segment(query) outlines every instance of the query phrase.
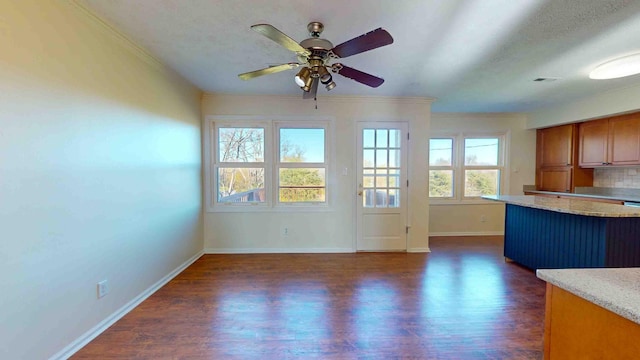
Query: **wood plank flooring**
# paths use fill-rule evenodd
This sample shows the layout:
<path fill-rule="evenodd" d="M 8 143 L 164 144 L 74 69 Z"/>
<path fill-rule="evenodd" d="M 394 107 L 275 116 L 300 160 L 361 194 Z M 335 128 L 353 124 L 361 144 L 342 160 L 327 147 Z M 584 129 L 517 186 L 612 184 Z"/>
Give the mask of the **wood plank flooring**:
<path fill-rule="evenodd" d="M 296 358 L 359 359 L 542 359 L 543 344 L 545 283 L 535 277 L 534 272 L 502 259 L 502 237 L 475 237 L 471 238 L 431 238 L 429 254 L 397 253 L 205 255 L 182 273 L 77 353 L 72 359 L 290 359 Z"/>

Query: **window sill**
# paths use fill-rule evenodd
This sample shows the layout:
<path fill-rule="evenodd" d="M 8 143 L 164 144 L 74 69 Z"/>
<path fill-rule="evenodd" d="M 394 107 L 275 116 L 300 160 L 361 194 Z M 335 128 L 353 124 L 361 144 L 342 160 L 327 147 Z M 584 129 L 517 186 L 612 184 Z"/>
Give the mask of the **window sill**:
<path fill-rule="evenodd" d="M 303 212 L 313 213 L 316 212 L 333 212 L 334 210 L 331 206 L 324 204 L 322 205 L 281 205 L 277 206 L 257 205 L 233 205 L 212 207 L 206 208 L 206 213 L 280 213 Z"/>

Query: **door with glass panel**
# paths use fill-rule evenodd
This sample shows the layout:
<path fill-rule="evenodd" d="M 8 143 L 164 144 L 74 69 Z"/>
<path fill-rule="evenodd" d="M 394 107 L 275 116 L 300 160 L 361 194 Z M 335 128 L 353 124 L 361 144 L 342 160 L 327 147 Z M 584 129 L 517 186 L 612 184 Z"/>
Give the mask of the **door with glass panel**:
<path fill-rule="evenodd" d="M 358 251 L 406 251 L 407 247 L 407 140 L 407 124 L 403 122 L 363 122 L 358 124 L 357 135 L 357 228 L 357 242 L 356 247 Z"/>

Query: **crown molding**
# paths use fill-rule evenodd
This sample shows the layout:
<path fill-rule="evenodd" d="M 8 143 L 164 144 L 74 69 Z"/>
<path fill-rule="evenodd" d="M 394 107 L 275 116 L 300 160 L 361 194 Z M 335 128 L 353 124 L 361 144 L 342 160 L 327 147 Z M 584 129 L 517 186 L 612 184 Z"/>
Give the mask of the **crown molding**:
<path fill-rule="evenodd" d="M 90 9 L 80 2 L 80 0 L 72 0 L 63 3 L 69 4 L 71 8 L 81 15 L 81 17 L 95 25 L 105 34 L 115 40 L 115 42 L 158 70 L 176 75 L 177 73 L 168 67 L 150 53 L 144 48 L 136 43 L 127 36 L 103 19 Z"/>
<path fill-rule="evenodd" d="M 375 96 L 363 96 L 345 95 L 343 96 L 333 95 L 331 96 L 323 96 L 318 98 L 317 101 L 319 104 L 328 103 L 348 103 L 359 102 L 392 103 L 420 104 L 429 105 L 435 100 L 433 98 L 421 97 L 397 97 Z M 310 101 L 307 99 L 303 99 L 298 95 L 259 95 L 223 93 L 218 93 L 204 92 L 202 98 L 204 100 L 208 98 L 223 97 L 233 97 L 256 98 L 266 98 L 274 100 L 298 102 L 303 101 Z"/>

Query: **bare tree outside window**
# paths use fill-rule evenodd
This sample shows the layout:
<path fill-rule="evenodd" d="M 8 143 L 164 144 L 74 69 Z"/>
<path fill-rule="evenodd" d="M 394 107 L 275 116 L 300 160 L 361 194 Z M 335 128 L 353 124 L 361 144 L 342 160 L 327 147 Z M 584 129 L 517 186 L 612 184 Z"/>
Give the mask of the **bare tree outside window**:
<path fill-rule="evenodd" d="M 221 165 L 218 169 L 218 202 L 265 202 L 264 136 L 265 132 L 263 128 L 220 128 L 218 132 L 218 158 Z"/>

